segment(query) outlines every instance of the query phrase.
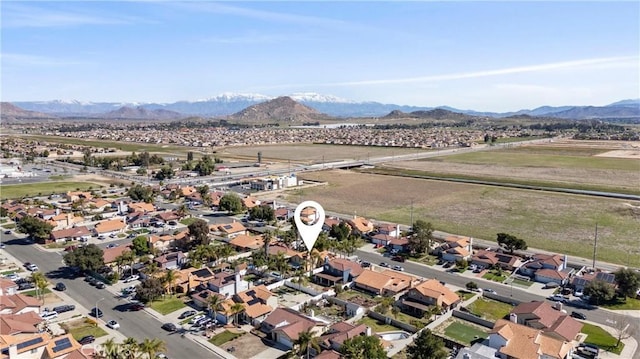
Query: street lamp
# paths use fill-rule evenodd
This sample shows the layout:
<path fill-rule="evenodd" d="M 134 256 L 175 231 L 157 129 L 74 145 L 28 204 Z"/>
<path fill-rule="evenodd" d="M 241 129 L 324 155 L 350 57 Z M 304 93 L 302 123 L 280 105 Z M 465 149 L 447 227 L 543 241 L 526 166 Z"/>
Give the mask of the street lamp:
<path fill-rule="evenodd" d="M 97 299 L 95 307 L 94 310 L 95 308 L 95 312 L 96 322 L 97 322 L 99 318 L 99 314 L 97 313 L 99 313 L 98 304 L 99 302 L 105 299 L 106 298 L 102 298 L 98 300 Z"/>

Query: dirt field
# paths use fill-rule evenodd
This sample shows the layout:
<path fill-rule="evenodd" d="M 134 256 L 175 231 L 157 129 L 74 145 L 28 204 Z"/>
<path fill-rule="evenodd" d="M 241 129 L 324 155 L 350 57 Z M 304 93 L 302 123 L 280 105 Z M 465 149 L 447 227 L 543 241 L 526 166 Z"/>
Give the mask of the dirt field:
<path fill-rule="evenodd" d="M 363 146 L 351 146 L 329 145 L 316 144 L 312 145 L 306 144 L 298 145 L 272 145 L 241 147 L 230 147 L 218 152 L 221 157 L 247 157 L 257 159 L 258 152 L 262 152 L 262 160 L 285 161 L 289 160 L 299 163 L 317 163 L 334 161 L 350 159 L 359 160 L 365 160 L 370 157 L 389 156 L 414 153 L 426 150 L 418 149 L 394 148 Z"/>
<path fill-rule="evenodd" d="M 637 249 L 640 230 L 640 204 L 627 201 L 501 188 L 477 185 L 363 174 L 347 171 L 334 170 L 305 174 L 302 178 L 329 182 L 328 186 L 313 187 L 288 196 L 291 201 L 315 200 L 328 210 L 343 213 L 352 213 L 372 219 L 409 224 L 413 205 L 413 220 L 422 219 L 432 222 L 438 230 L 485 239 L 494 240 L 497 233 L 502 232 L 510 233 L 526 240 L 530 247 L 587 257 L 591 255 L 595 226 L 598 222 L 599 260 L 626 264 L 629 252 Z M 628 259 L 633 263 L 640 266 L 640 254 Z"/>

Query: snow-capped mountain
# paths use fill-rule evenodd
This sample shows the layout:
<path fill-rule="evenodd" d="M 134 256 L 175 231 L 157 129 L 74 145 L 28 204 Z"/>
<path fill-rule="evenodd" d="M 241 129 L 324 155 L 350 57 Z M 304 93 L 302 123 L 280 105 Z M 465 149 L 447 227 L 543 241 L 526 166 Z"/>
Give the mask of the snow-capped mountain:
<path fill-rule="evenodd" d="M 437 108 L 470 115 L 494 117 L 505 117 L 515 115 L 543 116 L 573 119 L 602 118 L 640 118 L 640 100 L 636 99 L 619 101 L 606 106 L 560 106 L 556 107 L 546 106 L 506 113 L 482 112 L 471 110 L 461 110 L 447 106 L 429 107 L 410 106 L 375 102 L 356 102 L 334 96 L 308 92 L 287 95 L 292 99 L 329 116 L 346 118 L 351 117 L 382 117 L 395 110 L 407 113 L 418 111 L 428 111 Z M 125 107 L 145 109 L 151 111 L 160 110 L 176 112 L 188 116 L 202 116 L 209 117 L 224 116 L 236 113 L 256 104 L 271 101 L 277 97 L 252 93 L 233 93 L 227 92 L 204 100 L 188 101 L 180 101 L 172 103 L 151 103 L 87 102 L 72 100 L 38 101 L 32 102 L 13 102 L 13 104 L 25 110 L 54 115 L 61 117 L 74 116 L 100 117 L 104 114 Z"/>

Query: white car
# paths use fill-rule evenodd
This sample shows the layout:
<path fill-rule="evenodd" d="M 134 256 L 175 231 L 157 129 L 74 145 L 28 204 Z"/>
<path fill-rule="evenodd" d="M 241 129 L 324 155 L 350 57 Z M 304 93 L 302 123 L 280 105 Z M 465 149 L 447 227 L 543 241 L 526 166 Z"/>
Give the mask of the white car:
<path fill-rule="evenodd" d="M 188 323 L 192 325 L 198 322 L 202 319 L 206 317 L 206 316 L 201 314 L 194 317 Z"/>
<path fill-rule="evenodd" d="M 487 288 L 482 289 L 483 292 L 494 294 L 498 294 L 497 293 L 495 290 Z"/>
<path fill-rule="evenodd" d="M 127 283 L 135 281 L 139 279 L 139 275 L 134 275 L 127 277 L 124 279 L 124 283 Z"/>
<path fill-rule="evenodd" d="M 45 311 L 41 313 L 40 312 L 40 317 L 46 321 L 48 321 L 54 319 L 58 317 L 58 313 L 54 311 Z"/>
<path fill-rule="evenodd" d="M 120 328 L 120 324 L 116 321 L 115 320 L 111 320 L 107 322 L 107 327 L 111 328 L 112 329 L 116 330 Z"/>
<path fill-rule="evenodd" d="M 31 271 L 38 271 L 38 267 L 37 265 L 30 263 L 32 264 L 29 264 L 26 268 Z"/>
<path fill-rule="evenodd" d="M 5 276 L 6 278 L 15 282 L 16 281 L 20 279 L 20 278 L 17 274 L 13 273 L 11 274 L 9 274 Z"/>
<path fill-rule="evenodd" d="M 563 303 L 567 302 L 567 299 L 561 295 L 559 294 L 555 294 L 551 296 L 548 299 L 552 301 L 562 302 Z"/>

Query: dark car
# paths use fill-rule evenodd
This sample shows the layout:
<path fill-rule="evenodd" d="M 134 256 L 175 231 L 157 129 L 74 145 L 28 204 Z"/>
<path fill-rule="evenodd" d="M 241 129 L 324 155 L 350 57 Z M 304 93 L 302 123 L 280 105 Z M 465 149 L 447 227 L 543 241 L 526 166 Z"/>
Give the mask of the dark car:
<path fill-rule="evenodd" d="M 366 261 L 362 261 L 364 262 L 361 262 L 361 267 L 366 268 L 371 266 L 371 263 Z"/>
<path fill-rule="evenodd" d="M 171 331 L 172 332 L 177 331 L 177 329 L 178 329 L 176 325 L 172 323 L 166 323 L 162 325 L 161 328 L 167 331 Z"/>
<path fill-rule="evenodd" d="M 95 341 L 95 337 L 93 335 L 89 335 L 81 338 L 78 342 L 83 345 L 92 343 Z"/>
<path fill-rule="evenodd" d="M 188 310 L 184 312 L 179 315 L 178 319 L 184 319 L 192 316 L 196 314 L 197 312 L 194 310 Z"/>
<path fill-rule="evenodd" d="M 93 307 L 90 313 L 93 317 L 100 318 L 103 316 L 103 312 L 99 308 Z"/>
<path fill-rule="evenodd" d="M 61 282 L 59 282 L 55 285 L 55 289 L 59 291 L 65 291 L 67 289 L 65 284 Z"/>
<path fill-rule="evenodd" d="M 446 262 L 443 267 L 444 268 L 449 268 L 453 266 L 454 264 L 454 262 L 449 261 L 451 262 Z"/>
<path fill-rule="evenodd" d="M 62 313 L 75 310 L 75 305 L 59 305 L 61 306 L 54 307 L 52 310 L 60 314 L 61 313 Z"/>
<path fill-rule="evenodd" d="M 390 258 L 394 261 L 401 262 L 405 262 L 405 258 L 403 256 L 397 255 Z"/>
<path fill-rule="evenodd" d="M 580 312 L 572 311 L 571 316 L 572 317 L 577 319 L 586 320 L 587 318 L 585 314 Z"/>
<path fill-rule="evenodd" d="M 128 307 L 128 311 L 139 311 L 144 309 L 145 307 L 143 304 L 139 303 L 131 303 Z"/>

